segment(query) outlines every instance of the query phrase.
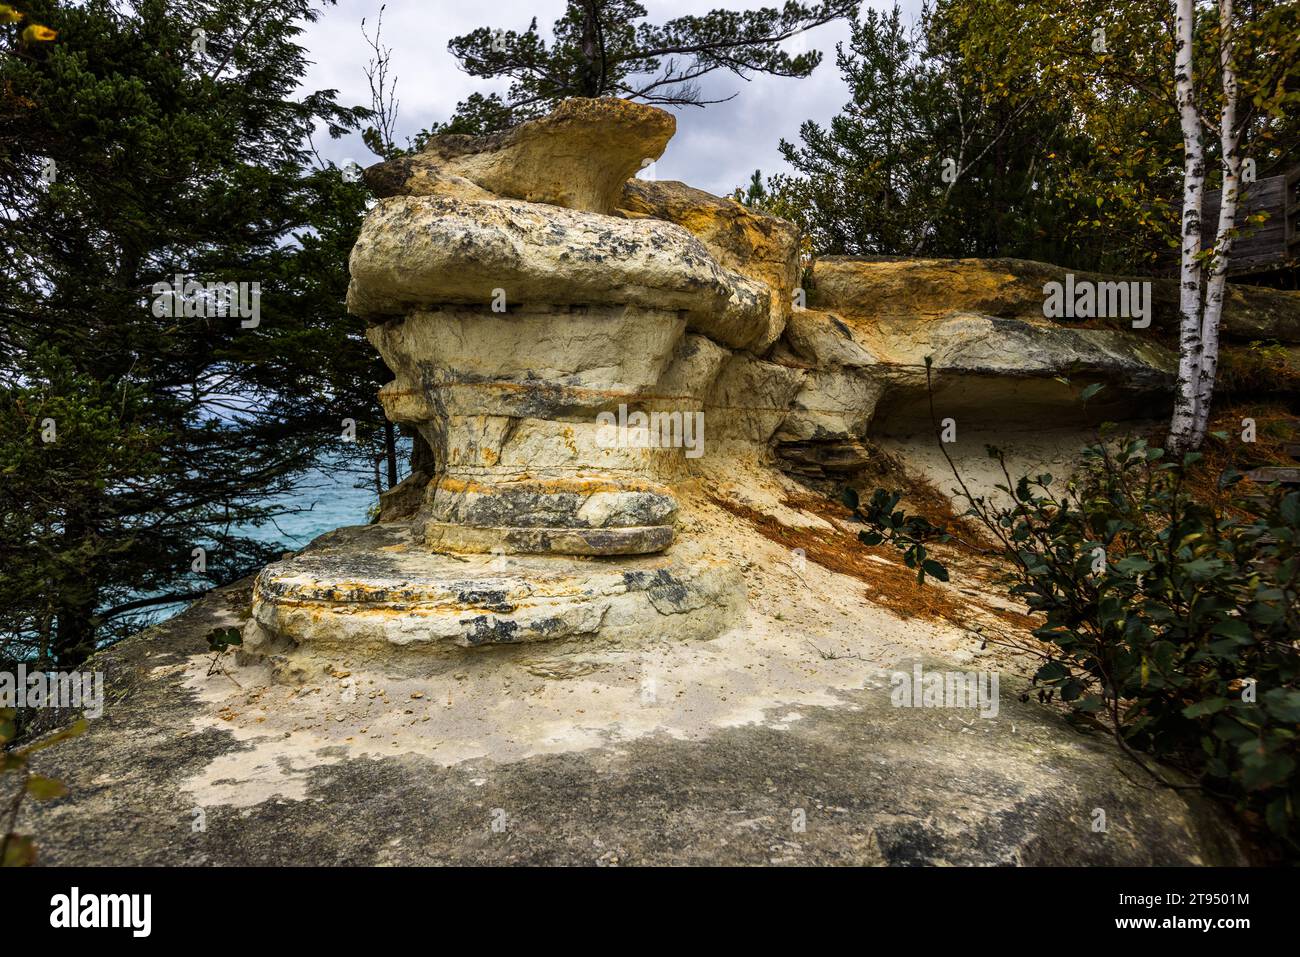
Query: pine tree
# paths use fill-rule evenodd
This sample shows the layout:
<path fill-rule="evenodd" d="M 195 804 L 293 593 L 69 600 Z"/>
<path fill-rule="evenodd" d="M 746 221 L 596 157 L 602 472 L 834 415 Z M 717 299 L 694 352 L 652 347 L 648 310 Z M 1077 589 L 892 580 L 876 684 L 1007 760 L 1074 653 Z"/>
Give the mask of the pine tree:
<path fill-rule="evenodd" d="M 0 219 L 0 315 L 0 655 L 67 667 L 122 630 L 131 611 L 165 599 L 185 598 L 241 576 L 273 556 L 275 550 L 233 530 L 273 520 L 276 510 L 265 503 L 339 441 L 343 416 L 380 424 L 375 358 L 342 308 L 345 260 L 366 201 L 363 187 L 312 166 L 311 132 L 318 123 L 336 137 L 366 119 L 368 110 L 341 108 L 330 90 L 297 95 L 308 62 L 297 35 L 319 13 L 305 0 L 269 5 L 248 0 L 139 0 L 131 4 L 92 0 L 74 7 L 34 1 L 23 12 L 58 33 L 40 46 L 23 42 L 20 23 L 0 30 L 0 195 L 9 215 Z M 185 282 L 244 283 L 245 306 L 260 285 L 259 321 L 234 312 L 222 297 L 160 294 L 178 276 Z"/>
<path fill-rule="evenodd" d="M 540 35 L 535 17 L 524 32 L 484 26 L 450 41 L 448 47 L 469 75 L 486 78 L 509 77 L 511 84 L 507 96 L 475 94 L 460 103 L 451 121 L 437 132 L 484 132 L 497 130 L 547 112 L 567 97 L 622 97 L 662 105 L 702 105 L 721 101 L 706 99 L 697 81 L 721 69 L 745 78 L 756 72 L 793 77 L 807 77 L 822 60 L 818 50 L 789 54 L 779 44 L 805 31 L 843 17 L 856 18 L 858 0 L 823 0 L 815 5 L 788 0 L 782 7 L 743 11 L 719 10 L 676 18 L 659 25 L 644 22 L 646 8 L 632 0 L 569 0 L 564 15 L 555 22 L 551 44 Z"/>
<path fill-rule="evenodd" d="M 869 9 L 854 26 L 848 43 L 837 45 L 836 60 L 852 96 L 827 126 L 810 120 L 801 124 L 798 142 L 781 141 L 781 152 L 796 174 L 774 176 L 767 189 L 811 236 L 814 249 L 823 254 L 882 255 L 1011 256 L 1056 260 L 1063 252 L 1053 244 L 1055 214 L 1036 158 L 1074 149 L 1057 114 L 1034 103 L 982 85 L 980 73 L 963 56 L 963 40 L 944 18 L 927 9 L 913 27 L 904 22 L 897 4 L 889 13 Z"/>
<path fill-rule="evenodd" d="M 810 120 L 800 126 L 800 145 L 782 140 L 781 155 L 804 177 L 799 186 L 812 213 L 811 227 L 817 246 L 827 253 L 897 253 L 909 249 L 918 238 L 929 199 L 937 191 L 931 158 L 935 148 L 936 105 L 940 94 L 935 73 L 922 58 L 921 39 L 908 31 L 897 6 L 887 15 L 870 8 L 854 27 L 847 47 L 837 44 L 836 61 L 851 93 L 851 99 L 827 127 Z"/>

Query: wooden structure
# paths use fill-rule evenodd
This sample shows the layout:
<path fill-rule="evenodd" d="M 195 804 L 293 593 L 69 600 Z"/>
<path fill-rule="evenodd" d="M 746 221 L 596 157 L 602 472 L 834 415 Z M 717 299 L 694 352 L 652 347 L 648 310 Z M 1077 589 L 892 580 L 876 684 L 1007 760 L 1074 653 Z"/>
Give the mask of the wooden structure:
<path fill-rule="evenodd" d="M 1229 262 L 1229 275 L 1235 277 L 1265 274 L 1294 269 L 1300 264 L 1300 166 L 1296 166 L 1285 173 L 1260 179 L 1245 188 L 1243 201 L 1239 203 L 1236 218 L 1240 234 L 1234 243 Z M 1218 223 L 1221 191 L 1215 190 L 1204 193 L 1201 222 L 1203 245 L 1212 246 Z M 1269 217 L 1263 224 L 1245 226 L 1247 217 L 1262 212 Z"/>

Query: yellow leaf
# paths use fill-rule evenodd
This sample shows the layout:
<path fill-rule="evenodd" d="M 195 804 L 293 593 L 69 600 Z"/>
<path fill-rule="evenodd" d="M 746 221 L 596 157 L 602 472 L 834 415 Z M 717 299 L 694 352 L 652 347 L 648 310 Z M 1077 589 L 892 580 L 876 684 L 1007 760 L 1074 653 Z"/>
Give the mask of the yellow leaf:
<path fill-rule="evenodd" d="M 53 799 L 65 796 L 68 792 L 67 787 L 60 781 L 39 775 L 31 775 L 27 782 L 27 791 L 35 799 L 40 801 Z"/>
<path fill-rule="evenodd" d="M 89 727 L 88 720 L 83 717 L 78 719 L 68 726 L 49 736 L 15 752 L 18 756 L 23 758 L 52 746 L 62 741 L 78 736 L 86 731 Z"/>
<path fill-rule="evenodd" d="M 0 23 L 14 23 L 20 21 L 23 15 L 11 6 L 6 4 L 0 4 Z"/>
<path fill-rule="evenodd" d="M 24 29 L 22 34 L 23 40 L 27 42 L 34 42 L 53 41 L 57 36 L 57 31 L 41 25 L 33 24 Z"/>
<path fill-rule="evenodd" d="M 30 866 L 35 864 L 37 858 L 35 845 L 30 837 L 22 836 L 15 834 L 9 834 L 5 847 L 4 857 L 0 862 L 0 867 Z"/>

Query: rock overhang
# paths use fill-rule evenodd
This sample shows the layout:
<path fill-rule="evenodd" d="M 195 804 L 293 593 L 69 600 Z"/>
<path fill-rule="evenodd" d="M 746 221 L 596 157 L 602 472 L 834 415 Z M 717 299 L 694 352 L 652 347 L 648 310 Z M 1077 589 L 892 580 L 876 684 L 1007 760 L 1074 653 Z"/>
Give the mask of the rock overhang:
<path fill-rule="evenodd" d="M 400 516 L 421 548 L 475 562 L 513 556 L 541 576 L 548 562 L 634 563 L 656 555 L 675 561 L 699 543 L 681 539 L 680 482 L 725 480 L 735 462 L 840 480 L 869 463 L 871 436 L 928 432 L 931 397 L 938 415 L 977 433 L 1159 414 L 1173 379 L 1173 355 L 1158 331 L 1047 319 L 1043 289 L 1068 271 L 1027 262 L 821 258 L 806 267 L 796 226 L 680 183 L 628 178 L 662 152 L 673 130 L 672 118 L 655 108 L 598 100 L 568 102 L 551 116 L 487 138 L 436 136 L 422 152 L 366 171 L 381 199 L 367 217 L 352 256 L 348 307 L 370 323 L 367 334 L 396 376 L 379 394 L 389 418 L 417 429 L 434 451 L 434 469 L 403 482 Z M 687 458 L 682 447 L 609 443 L 600 422 L 616 413 L 619 424 L 639 415 L 701 416 L 702 459 Z M 1083 411 L 1079 390 L 1097 381 L 1105 385 Z M 437 575 L 453 573 L 434 560 Z"/>

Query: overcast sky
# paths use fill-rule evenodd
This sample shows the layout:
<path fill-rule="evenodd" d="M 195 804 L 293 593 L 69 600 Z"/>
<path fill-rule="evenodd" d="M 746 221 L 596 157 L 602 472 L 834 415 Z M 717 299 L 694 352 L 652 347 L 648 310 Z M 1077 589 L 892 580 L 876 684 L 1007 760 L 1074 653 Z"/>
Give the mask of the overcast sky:
<path fill-rule="evenodd" d="M 786 43 L 794 51 L 799 40 L 824 53 L 823 63 L 806 80 L 756 76 L 747 81 L 721 70 L 701 81 L 706 99 L 738 93 L 731 101 L 700 108 L 676 108 L 677 132 L 656 167 L 656 178 L 679 180 L 720 195 L 748 181 L 753 170 L 760 167 L 766 175 L 786 168 L 777 151 L 780 138 L 796 139 L 799 125 L 805 118 L 824 122 L 840 110 L 848 94 L 834 63 L 834 44 L 848 36 L 847 24 L 835 22 Z M 478 4 L 457 0 L 389 0 L 383 18 L 383 43 L 392 48 L 392 72 L 398 78 L 398 143 L 432 122 L 448 119 L 458 101 L 475 92 L 505 91 L 505 82 L 479 80 L 463 73 L 447 50 L 448 39 L 483 25 L 523 31 L 535 15 L 545 36 L 565 6 L 564 0 L 499 0 Z M 364 70 L 370 54 L 360 29 L 363 17 L 370 32 L 379 11 L 381 0 L 341 0 L 306 30 L 302 41 L 314 63 L 304 84 L 310 89 L 335 88 L 343 105 L 370 105 Z M 642 0 L 652 23 L 713 8 L 744 9 L 781 5 L 782 0 Z M 352 158 L 364 166 L 377 161 L 355 136 L 338 141 L 316 141 L 322 155 L 340 164 Z M 901 0 L 904 16 L 915 16 L 921 0 Z M 864 6 L 892 7 L 892 0 L 875 0 Z"/>

